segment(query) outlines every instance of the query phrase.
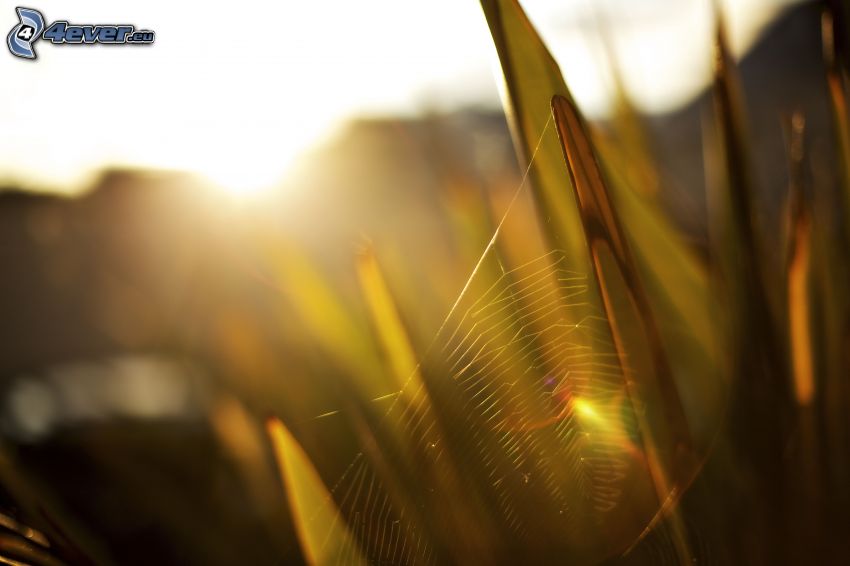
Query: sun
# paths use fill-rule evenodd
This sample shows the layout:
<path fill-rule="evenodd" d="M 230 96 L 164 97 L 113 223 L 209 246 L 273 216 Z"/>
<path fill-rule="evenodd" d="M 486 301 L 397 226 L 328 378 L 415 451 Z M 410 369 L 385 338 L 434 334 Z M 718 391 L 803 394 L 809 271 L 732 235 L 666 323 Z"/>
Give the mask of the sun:
<path fill-rule="evenodd" d="M 198 172 L 214 187 L 232 197 L 243 199 L 255 199 L 272 192 L 280 187 L 286 172 L 284 167 L 275 167 L 268 164 L 243 163 L 227 160 L 222 163 L 211 163 Z"/>
<path fill-rule="evenodd" d="M 285 128 L 247 128 L 235 126 L 228 129 L 218 128 L 218 137 L 207 140 L 200 138 L 190 147 L 183 148 L 180 155 L 180 163 L 175 165 L 182 169 L 191 171 L 220 191 L 238 199 L 255 199 L 280 190 L 291 168 L 305 150 L 314 142 L 299 135 L 285 135 Z"/>

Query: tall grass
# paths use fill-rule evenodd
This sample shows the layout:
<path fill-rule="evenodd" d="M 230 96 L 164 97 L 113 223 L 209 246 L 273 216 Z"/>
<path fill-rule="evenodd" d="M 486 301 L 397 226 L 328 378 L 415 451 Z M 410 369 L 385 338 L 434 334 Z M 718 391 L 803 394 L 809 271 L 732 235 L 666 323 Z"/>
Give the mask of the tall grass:
<path fill-rule="evenodd" d="M 433 258 L 403 258 L 426 265 L 427 281 L 414 281 L 369 243 L 353 254 L 350 286 L 327 274 L 307 252 L 261 222 L 234 236 L 256 268 L 275 329 L 252 325 L 233 304 L 208 329 L 229 388 L 266 423 L 257 433 L 247 418 L 223 410 L 216 428 L 230 447 L 263 445 L 273 456 L 287 507 L 286 534 L 298 544 L 286 557 L 314 564 L 513 563 L 623 564 L 836 563 L 846 556 L 850 511 L 850 406 L 850 268 L 850 126 L 847 109 L 847 64 L 835 33 L 848 27 L 840 12 L 823 12 L 825 84 L 829 96 L 840 186 L 814 191 L 808 171 L 813 167 L 805 114 L 798 111 L 783 117 L 788 177 L 783 234 L 770 234 L 761 221 L 746 113 L 722 18 L 717 14 L 712 118 L 704 124 L 711 239 L 707 252 L 695 249 L 657 198 L 660 175 L 638 116 L 621 87 L 613 125 L 620 137 L 606 139 L 584 119 L 555 60 L 516 0 L 480 0 L 505 79 L 504 104 L 523 176 L 517 186 L 480 194 L 450 185 L 463 182 L 446 174 L 443 223 L 460 259 L 453 266 Z M 15 472 L 17 463 L 2 456 L 0 477 L 35 516 L 50 508 L 47 534 L 99 562 L 108 562 L 94 535 Z M 271 489 L 249 469 L 243 476 L 263 494 Z M 274 331 L 289 339 L 287 352 L 274 352 Z M 457 288 L 444 289 L 459 264 L 465 270 Z M 781 261 L 770 261 L 768 250 L 782 246 Z"/>
<path fill-rule="evenodd" d="M 349 523 L 363 555 L 376 562 L 509 561 L 519 557 L 587 563 L 611 560 L 686 563 L 707 561 L 757 563 L 837 559 L 836 525 L 847 525 L 846 490 L 835 471 L 847 466 L 847 356 L 841 353 L 848 339 L 846 246 L 846 212 L 824 218 L 822 213 L 845 207 L 848 159 L 847 76 L 832 45 L 833 15 L 824 13 L 825 52 L 843 190 L 813 192 L 807 185 L 809 158 L 804 114 L 786 117 L 789 180 L 786 234 L 772 239 L 759 223 L 746 116 L 721 17 L 717 18 L 713 121 L 706 151 L 719 157 L 711 174 L 712 242 L 708 261 L 691 248 L 642 182 L 658 178 L 648 152 L 600 151 L 551 54 L 514 0 L 481 1 L 505 75 L 505 105 L 525 177 L 435 340 L 415 354 L 399 310 L 370 253 L 361 257 L 359 270 L 376 337 L 400 392 L 389 407 L 357 418 L 363 450 L 326 500 Z M 766 246 L 787 245 L 782 266 L 764 260 Z M 626 102 L 618 118 L 624 131 L 635 131 L 634 115 Z M 300 537 L 309 555 L 317 553 L 315 537 Z M 311 521 L 293 506 L 297 525 Z M 297 484 L 284 465 L 284 483 Z M 646 161 L 637 164 L 623 159 L 627 153 Z"/>

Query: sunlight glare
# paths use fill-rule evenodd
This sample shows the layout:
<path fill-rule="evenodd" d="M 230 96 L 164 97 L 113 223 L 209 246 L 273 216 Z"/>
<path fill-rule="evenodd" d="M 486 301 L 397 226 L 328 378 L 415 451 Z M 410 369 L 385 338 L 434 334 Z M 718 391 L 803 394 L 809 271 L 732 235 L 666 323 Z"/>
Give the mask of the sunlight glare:
<path fill-rule="evenodd" d="M 599 421 L 600 417 L 593 405 L 587 400 L 579 398 L 575 398 L 573 401 L 573 406 L 575 410 L 580 416 L 593 421 Z"/>
<path fill-rule="evenodd" d="M 240 23 L 238 10 L 179 4 L 157 0 L 135 6 L 98 0 L 81 5 L 47 3 L 42 8 L 47 19 L 65 18 L 75 22 L 129 21 L 156 31 L 156 43 L 148 48 L 61 48 L 41 44 L 36 63 L 0 56 L 0 72 L 6 79 L 0 95 L 0 120 L 11 134 L 0 139 L 0 181 L 71 192 L 81 189 L 96 169 L 116 164 L 196 172 L 236 195 L 256 194 L 280 185 L 292 162 L 352 116 L 413 115 L 426 109 L 447 110 L 470 105 L 498 107 L 498 94 L 489 63 L 494 54 L 488 28 L 477 2 L 446 0 L 418 3 L 377 0 L 271 4 L 262 9 L 262 20 L 274 23 L 273 33 L 250 33 L 251 22 Z M 624 0 L 608 0 L 595 9 L 599 18 L 611 20 L 612 49 L 620 61 L 627 87 L 640 107 L 657 111 L 681 103 L 705 85 L 709 64 L 710 16 L 706 3 L 654 0 L 644 19 L 614 18 L 623 10 Z M 605 111 L 611 80 L 600 47 L 594 13 L 588 0 L 527 0 L 523 3 L 551 46 L 582 109 L 593 116 Z M 788 0 L 745 0 L 746 8 L 729 9 L 733 48 L 751 42 L 760 26 Z M 190 33 L 186 30 L 234 30 L 234 37 Z M 11 26 L 16 17 L 12 9 L 0 13 L 0 26 Z M 58 94 L 55 85 L 74 85 Z"/>

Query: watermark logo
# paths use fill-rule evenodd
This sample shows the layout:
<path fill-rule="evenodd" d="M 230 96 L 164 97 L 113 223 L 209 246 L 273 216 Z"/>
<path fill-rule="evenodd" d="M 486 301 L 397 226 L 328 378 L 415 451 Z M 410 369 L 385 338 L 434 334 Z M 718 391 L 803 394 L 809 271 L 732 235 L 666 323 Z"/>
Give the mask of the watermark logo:
<path fill-rule="evenodd" d="M 7 38 L 7 44 L 12 54 L 22 58 L 35 59 L 36 55 L 32 44 L 41 36 L 44 28 L 44 19 L 42 15 L 39 11 L 27 8 L 17 7 L 17 12 L 19 20 L 19 24 L 12 28 Z"/>
<path fill-rule="evenodd" d="M 37 59 L 34 47 L 35 42 L 42 39 L 56 45 L 92 45 L 96 44 L 115 45 L 149 45 L 154 43 L 155 33 L 150 30 L 136 30 L 133 25 L 125 24 L 73 25 L 65 20 L 58 20 L 45 27 L 44 16 L 37 10 L 18 6 L 17 11 L 19 23 L 12 28 L 7 37 L 7 42 L 10 52 L 15 56 L 27 59 Z"/>

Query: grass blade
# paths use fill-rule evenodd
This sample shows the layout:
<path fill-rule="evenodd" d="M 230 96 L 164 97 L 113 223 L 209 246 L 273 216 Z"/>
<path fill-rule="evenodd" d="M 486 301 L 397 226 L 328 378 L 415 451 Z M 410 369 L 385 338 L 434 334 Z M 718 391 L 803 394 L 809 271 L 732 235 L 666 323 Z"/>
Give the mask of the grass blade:
<path fill-rule="evenodd" d="M 836 33 L 838 26 L 833 12 L 827 9 L 823 13 L 821 22 L 823 54 L 827 69 L 827 83 L 833 117 L 834 128 L 837 144 L 837 152 L 839 163 L 839 170 L 843 187 L 845 226 L 850 226 L 850 171 L 850 115 L 848 111 L 847 84 L 848 80 L 846 67 L 841 65 L 840 55 L 836 46 Z M 845 232 L 846 245 L 850 246 L 850 229 Z"/>
<path fill-rule="evenodd" d="M 346 564 L 367 564 L 331 496 L 309 458 L 289 431 L 281 421 L 273 418 L 268 421 L 267 429 L 288 499 L 294 525 L 306 562 L 312 565 L 328 564 L 340 557 L 346 557 Z"/>
<path fill-rule="evenodd" d="M 623 359 L 628 381 L 634 381 L 633 367 L 638 356 L 633 354 L 645 347 L 649 354 L 648 365 L 637 370 L 642 379 L 654 381 L 652 389 L 640 388 L 644 391 L 658 391 L 657 403 L 646 403 L 650 407 L 660 408 L 654 417 L 651 409 L 646 417 L 640 409 L 636 410 L 642 425 L 643 442 L 648 451 L 650 468 L 659 498 L 663 502 L 673 493 L 680 493 L 697 472 L 688 425 L 670 369 L 658 329 L 627 242 L 612 204 L 585 125 L 575 105 L 565 97 L 555 96 L 552 101 L 552 108 L 573 185 L 577 194 L 583 224 L 596 278 L 600 286 L 605 310 L 617 348 Z M 684 536 L 675 536 L 679 558 L 684 562 L 690 562 L 690 553 Z"/>

